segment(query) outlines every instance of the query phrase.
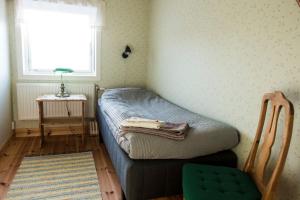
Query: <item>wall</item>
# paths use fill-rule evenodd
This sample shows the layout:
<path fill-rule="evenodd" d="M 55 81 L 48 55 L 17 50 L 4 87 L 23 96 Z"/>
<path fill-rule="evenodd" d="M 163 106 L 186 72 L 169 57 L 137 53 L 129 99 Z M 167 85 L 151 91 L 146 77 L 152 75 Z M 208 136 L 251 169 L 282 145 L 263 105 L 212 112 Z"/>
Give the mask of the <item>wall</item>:
<path fill-rule="evenodd" d="M 148 13 L 149 4 L 149 0 L 108 0 L 106 3 L 106 24 L 101 35 L 101 56 L 100 60 L 101 64 L 100 69 L 101 76 L 99 81 L 89 81 L 88 79 L 83 81 L 70 81 L 66 80 L 66 82 L 94 82 L 105 88 L 113 87 L 136 86 L 145 86 L 146 82 L 147 53 L 148 45 L 148 33 L 149 11 Z M 37 80 L 34 81 L 18 80 L 15 52 L 13 48 L 12 53 L 14 58 L 12 63 L 14 71 L 13 76 L 13 96 L 14 118 L 17 127 L 36 127 L 38 123 L 27 121 L 18 121 L 17 117 L 17 113 L 15 84 L 18 82 L 48 82 Z M 122 59 L 121 55 L 127 43 L 132 47 L 133 52 L 127 60 Z M 14 27 L 11 27 L 11 39 L 14 48 Z M 11 12 L 13 9 L 13 5 L 11 4 Z M 11 20 L 13 20 L 13 16 L 11 16 Z"/>
<path fill-rule="evenodd" d="M 278 191 L 278 199 L 285 200 L 293 200 L 300 199 L 300 116 L 300 9 L 295 0 L 262 0 L 242 1 L 222 0 L 224 1 L 192 0 L 152 0 L 150 7 L 150 28 L 148 76 L 148 87 L 154 90 L 171 101 L 188 109 L 231 124 L 238 128 L 241 132 L 241 143 L 235 150 L 241 159 L 239 163 L 244 163 L 245 158 L 249 151 L 250 144 L 255 134 L 262 95 L 267 92 L 281 89 L 295 105 L 295 122 L 292 141 L 285 169 L 280 181 L 280 187 Z"/>
<path fill-rule="evenodd" d="M 0 101 L 0 149 L 5 143 L 7 141 L 11 134 L 11 97 L 10 74 L 9 52 L 8 41 L 8 34 L 6 10 L 6 1 L 4 0 L 0 0 L 0 78 L 1 82 L 0 87 L 0 92 L 1 96 Z"/>
<path fill-rule="evenodd" d="M 102 42 L 102 58 L 101 77 L 100 84 L 105 87 L 120 86 L 144 86 L 146 83 L 146 76 L 148 41 L 148 33 L 149 11 L 148 13 L 149 4 L 149 0 L 107 0 L 106 17 L 106 25 L 103 31 Z M 121 54 L 124 50 L 126 43 L 133 47 L 133 52 L 127 60 L 121 59 Z"/>

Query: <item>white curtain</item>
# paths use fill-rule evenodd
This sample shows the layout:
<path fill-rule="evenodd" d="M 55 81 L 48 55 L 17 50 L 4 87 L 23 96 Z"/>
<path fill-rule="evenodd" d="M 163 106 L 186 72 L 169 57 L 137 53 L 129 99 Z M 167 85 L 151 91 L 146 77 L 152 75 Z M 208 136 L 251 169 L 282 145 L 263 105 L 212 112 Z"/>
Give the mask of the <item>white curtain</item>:
<path fill-rule="evenodd" d="M 26 23 L 24 20 L 23 13 L 24 9 L 28 8 L 28 6 L 38 8 L 42 6 L 44 3 L 44 8 L 46 4 L 53 6 L 55 6 L 58 10 L 60 5 L 67 5 L 85 8 L 95 8 L 97 13 L 95 19 L 91 25 L 93 27 L 98 29 L 99 28 L 103 27 L 105 24 L 105 6 L 106 4 L 104 0 L 15 0 L 15 14 L 16 24 L 19 24 Z"/>

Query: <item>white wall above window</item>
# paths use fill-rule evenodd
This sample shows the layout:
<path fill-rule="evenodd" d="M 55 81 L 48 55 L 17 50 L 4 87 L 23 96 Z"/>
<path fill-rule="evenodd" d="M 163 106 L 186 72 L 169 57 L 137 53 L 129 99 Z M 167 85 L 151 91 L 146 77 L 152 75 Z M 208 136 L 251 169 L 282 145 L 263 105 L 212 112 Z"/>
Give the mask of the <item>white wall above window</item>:
<path fill-rule="evenodd" d="M 99 78 L 99 63 L 100 32 L 96 24 L 98 13 L 97 7 L 91 6 L 83 6 L 80 4 L 70 4 L 48 1 L 22 0 L 22 8 L 17 11 L 18 20 L 17 18 L 16 34 L 17 38 L 16 42 L 18 53 L 18 69 L 19 79 L 57 79 L 53 71 L 56 68 L 70 68 L 75 71 L 70 76 L 83 78 L 87 77 L 97 79 Z"/>

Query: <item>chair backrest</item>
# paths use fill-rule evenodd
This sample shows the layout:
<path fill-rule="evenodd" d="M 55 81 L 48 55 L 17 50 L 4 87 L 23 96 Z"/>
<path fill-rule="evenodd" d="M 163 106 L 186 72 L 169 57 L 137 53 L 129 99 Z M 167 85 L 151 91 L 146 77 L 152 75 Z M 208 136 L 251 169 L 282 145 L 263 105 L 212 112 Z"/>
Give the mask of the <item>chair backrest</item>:
<path fill-rule="evenodd" d="M 292 103 L 288 100 L 286 98 L 282 92 L 276 91 L 276 92 L 263 95 L 260 117 L 256 134 L 250 153 L 244 167 L 244 171 L 248 173 L 252 177 L 259 189 L 262 194 L 262 200 L 268 200 L 272 199 L 273 192 L 277 184 L 280 175 L 283 169 L 287 155 L 290 143 L 292 133 L 294 113 L 294 109 Z M 269 179 L 264 181 L 266 167 L 270 158 L 272 148 L 275 142 L 276 135 L 278 123 L 279 114 L 282 109 L 284 109 L 285 115 L 284 125 L 281 146 L 273 171 Z M 272 109 L 270 113 L 270 118 L 265 131 L 264 138 L 259 154 L 257 153 L 263 130 L 267 111 L 268 107 L 268 103 L 272 103 L 271 104 Z"/>

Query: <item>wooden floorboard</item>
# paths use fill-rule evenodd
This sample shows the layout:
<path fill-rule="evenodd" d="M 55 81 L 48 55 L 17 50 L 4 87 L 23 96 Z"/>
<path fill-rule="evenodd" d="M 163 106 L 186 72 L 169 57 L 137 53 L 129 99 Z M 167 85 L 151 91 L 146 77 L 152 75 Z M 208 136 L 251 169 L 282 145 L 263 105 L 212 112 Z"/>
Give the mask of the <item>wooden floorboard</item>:
<path fill-rule="evenodd" d="M 103 200 L 121 200 L 122 196 L 121 187 L 114 169 L 104 145 L 98 143 L 98 138 L 94 136 L 87 137 L 85 144 L 81 144 L 81 137 L 77 134 L 72 136 L 51 136 L 46 139 L 46 143 L 42 149 L 40 147 L 39 137 L 32 137 L 20 138 L 12 137 L 2 151 L 0 151 L 0 200 L 3 200 L 18 169 L 24 156 L 34 156 L 45 155 L 60 154 L 80 152 L 92 151 L 99 180 L 100 188 Z M 163 197 L 154 200 L 182 200 L 182 196 L 176 196 L 172 197 Z"/>

